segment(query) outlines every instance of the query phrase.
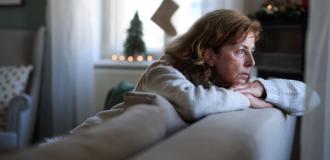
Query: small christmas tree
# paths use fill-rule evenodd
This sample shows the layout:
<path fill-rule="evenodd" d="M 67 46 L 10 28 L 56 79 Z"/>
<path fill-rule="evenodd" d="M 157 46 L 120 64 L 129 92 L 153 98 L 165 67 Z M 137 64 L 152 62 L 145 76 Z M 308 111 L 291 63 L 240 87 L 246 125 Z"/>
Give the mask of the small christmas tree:
<path fill-rule="evenodd" d="M 125 52 L 126 55 L 136 57 L 137 54 L 145 56 L 146 52 L 145 54 L 146 49 L 145 48 L 145 44 L 143 40 L 142 39 L 143 34 L 142 29 L 142 23 L 139 18 L 138 13 L 139 12 L 136 12 L 133 19 L 130 22 L 130 28 L 127 30 L 128 36 L 124 44 Z"/>

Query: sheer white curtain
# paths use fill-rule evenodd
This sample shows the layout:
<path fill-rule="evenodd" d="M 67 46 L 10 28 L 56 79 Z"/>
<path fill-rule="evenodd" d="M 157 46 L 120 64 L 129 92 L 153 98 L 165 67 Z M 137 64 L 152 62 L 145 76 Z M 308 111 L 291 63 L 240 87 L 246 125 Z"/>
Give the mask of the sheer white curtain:
<path fill-rule="evenodd" d="M 52 119 L 50 123 L 53 131 L 53 135 L 63 134 L 70 130 L 78 123 L 80 123 L 85 119 L 95 113 L 94 98 L 95 100 L 94 87 L 94 71 L 93 67 L 95 55 L 99 53 L 99 34 L 100 22 L 99 18 L 100 0 L 48 0 L 48 29 L 50 37 L 49 50 L 49 56 L 50 62 L 49 66 L 50 86 L 49 90 L 50 95 L 42 95 L 45 96 L 50 96 L 48 104 L 49 104 Z"/>
<path fill-rule="evenodd" d="M 306 72 L 306 82 L 310 84 L 318 93 L 322 102 L 319 107 L 311 111 L 303 117 L 302 134 L 301 141 L 302 145 L 301 156 L 301 160 L 309 160 L 313 159 L 322 160 L 330 160 L 330 63 L 330 9 L 329 11 L 330 1 L 318 0 L 310 1 L 310 8 L 307 39 Z M 307 96 L 307 108 L 309 100 Z"/>

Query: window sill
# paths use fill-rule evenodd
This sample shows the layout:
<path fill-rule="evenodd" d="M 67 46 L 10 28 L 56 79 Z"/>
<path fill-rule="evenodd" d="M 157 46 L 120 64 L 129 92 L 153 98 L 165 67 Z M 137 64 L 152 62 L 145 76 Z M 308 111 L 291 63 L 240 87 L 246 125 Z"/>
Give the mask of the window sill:
<path fill-rule="evenodd" d="M 117 61 L 108 60 L 102 59 L 104 60 L 100 60 L 95 63 L 94 66 L 95 69 L 115 69 L 113 68 L 120 69 L 146 69 L 152 62 L 145 61 L 139 62 L 131 62 L 123 61 L 125 62 Z"/>

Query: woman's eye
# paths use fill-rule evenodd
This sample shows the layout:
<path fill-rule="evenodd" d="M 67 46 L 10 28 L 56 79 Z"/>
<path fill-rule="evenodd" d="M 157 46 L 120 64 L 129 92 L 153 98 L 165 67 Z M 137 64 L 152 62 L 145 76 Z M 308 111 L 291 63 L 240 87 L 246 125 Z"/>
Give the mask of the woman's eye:
<path fill-rule="evenodd" d="M 247 52 L 243 49 L 241 49 L 236 52 L 239 54 L 245 54 Z"/>

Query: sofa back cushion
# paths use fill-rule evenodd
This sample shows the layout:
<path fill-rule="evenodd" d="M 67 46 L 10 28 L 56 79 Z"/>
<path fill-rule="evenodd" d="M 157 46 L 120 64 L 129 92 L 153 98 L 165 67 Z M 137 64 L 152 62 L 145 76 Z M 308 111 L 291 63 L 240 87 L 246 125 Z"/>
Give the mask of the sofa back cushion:
<path fill-rule="evenodd" d="M 34 159 L 43 160 L 41 159 L 50 160 L 64 159 L 69 160 L 92 160 L 90 159 L 105 160 L 126 159 L 142 151 L 163 139 L 165 132 L 165 119 L 163 111 L 159 108 L 151 105 L 137 105 L 127 110 L 126 112 L 114 118 L 107 120 L 102 124 L 85 131 L 62 138 L 55 142 L 42 145 L 31 150 L 27 150 L 13 154 L 3 159 L 14 160 L 19 160 Z"/>
<path fill-rule="evenodd" d="M 132 159 L 137 160 L 169 160 L 182 160 L 180 159 L 197 160 L 203 159 L 212 160 L 289 160 L 291 152 L 295 125 L 295 117 L 288 116 L 281 111 L 275 108 L 268 108 L 266 109 L 250 109 L 232 112 L 221 113 L 209 115 L 182 131 L 163 141 L 147 151 Z"/>
<path fill-rule="evenodd" d="M 184 122 L 175 109 L 175 108 L 168 100 L 161 96 L 157 94 L 149 92 L 144 92 L 130 91 L 132 92 L 125 93 L 124 96 L 124 106 L 132 106 L 138 104 L 148 104 L 153 105 L 159 107 L 165 111 L 166 115 L 166 124 L 167 128 L 166 133 L 167 136 L 172 134 L 183 128 L 187 126 L 187 123 Z"/>
<path fill-rule="evenodd" d="M 187 124 L 181 118 L 176 111 L 173 105 L 167 100 L 163 97 L 154 93 L 146 92 L 140 92 L 132 91 L 124 94 L 124 99 L 123 103 L 118 104 L 109 110 L 102 111 L 84 121 L 84 122 L 72 130 L 71 133 L 74 134 L 94 127 L 104 122 L 109 119 L 111 119 L 122 114 L 126 110 L 136 105 L 145 104 L 151 105 L 161 109 L 165 112 L 166 122 L 166 136 L 168 136 L 187 126 Z"/>

